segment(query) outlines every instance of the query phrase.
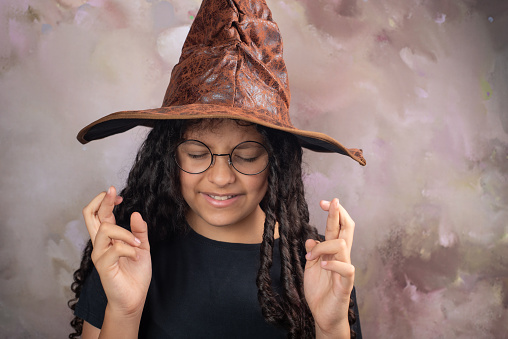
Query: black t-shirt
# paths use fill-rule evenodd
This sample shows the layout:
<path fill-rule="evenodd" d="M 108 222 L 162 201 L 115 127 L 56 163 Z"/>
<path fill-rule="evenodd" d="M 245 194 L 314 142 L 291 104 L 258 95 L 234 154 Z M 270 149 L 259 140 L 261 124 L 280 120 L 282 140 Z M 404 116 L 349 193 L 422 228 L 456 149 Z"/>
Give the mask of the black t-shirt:
<path fill-rule="evenodd" d="M 190 229 L 187 235 L 174 239 L 151 244 L 152 277 L 141 321 L 139 333 L 139 338 L 286 338 L 287 332 L 282 328 L 267 323 L 263 317 L 257 296 L 256 278 L 259 265 L 260 244 L 240 244 L 215 241 L 202 236 Z M 85 282 L 74 314 L 98 328 L 102 328 L 107 299 L 95 268 Z M 279 242 L 277 238 L 274 245 L 274 258 L 271 273 L 274 289 L 280 293 L 280 265 Z M 358 333 L 357 338 L 361 338 L 358 313 L 355 299 L 355 311 L 358 320 L 353 329 Z"/>

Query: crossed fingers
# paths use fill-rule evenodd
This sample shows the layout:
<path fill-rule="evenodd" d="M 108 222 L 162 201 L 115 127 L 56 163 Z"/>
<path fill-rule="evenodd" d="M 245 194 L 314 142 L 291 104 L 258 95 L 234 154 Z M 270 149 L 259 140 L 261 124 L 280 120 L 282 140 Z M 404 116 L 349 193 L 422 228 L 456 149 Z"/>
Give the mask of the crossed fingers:
<path fill-rule="evenodd" d="M 326 201 L 320 201 L 321 208 L 328 213 L 325 234 L 325 241 L 321 242 L 310 239 L 306 242 L 307 253 L 306 258 L 309 266 L 313 266 L 319 262 L 322 268 L 339 274 L 351 281 L 351 286 L 354 278 L 354 266 L 351 265 L 351 260 L 350 256 L 353 239 L 355 223 L 344 208 L 340 205 L 338 199 L 334 199 L 330 202 Z"/>
<path fill-rule="evenodd" d="M 113 186 L 107 192 L 103 192 L 96 196 L 83 210 L 83 214 L 88 231 L 93 245 L 95 245 L 96 236 L 102 223 L 106 223 L 115 224 L 116 222 L 113 212 L 114 206 L 119 204 L 122 202 L 122 198 L 116 195 L 116 190 Z"/>
<path fill-rule="evenodd" d="M 328 211 L 328 215 L 325 234 L 325 240 L 344 239 L 350 251 L 352 244 L 355 224 L 354 222 L 346 210 L 339 204 L 339 199 L 335 198 L 331 202 L 323 201 L 320 202 L 320 205 L 324 211 Z"/>
<path fill-rule="evenodd" d="M 105 267 L 109 267 L 116 263 L 120 257 L 127 257 L 131 259 L 136 260 L 139 256 L 134 248 L 139 246 L 141 242 L 129 231 L 116 225 L 108 223 L 101 223 L 101 231 L 97 233 L 94 245 L 94 250 L 92 253 L 92 260 L 96 266 L 99 265 L 104 265 Z"/>

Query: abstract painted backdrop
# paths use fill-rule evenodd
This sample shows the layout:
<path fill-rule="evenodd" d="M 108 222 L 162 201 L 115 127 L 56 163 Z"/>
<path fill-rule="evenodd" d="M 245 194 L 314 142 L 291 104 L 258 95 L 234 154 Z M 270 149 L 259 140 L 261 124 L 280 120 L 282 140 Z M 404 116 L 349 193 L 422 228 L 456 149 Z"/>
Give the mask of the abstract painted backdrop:
<path fill-rule="evenodd" d="M 367 338 L 508 338 L 508 2 L 500 0 L 270 0 L 269 4 L 283 35 L 292 92 L 292 117 L 296 127 L 328 133 L 349 147 L 363 148 L 369 165 L 363 168 L 344 156 L 306 153 L 306 180 L 313 222 L 323 231 L 326 217 L 318 208 L 318 200 L 339 197 L 357 223 L 353 253 L 363 332 Z M 199 0 L 0 0 L 0 338 L 64 338 L 70 331 L 67 301 L 71 296 L 69 286 L 88 235 L 80 211 L 92 197 L 112 184 L 122 188 L 136 151 L 147 132 L 142 128 L 83 146 L 74 138 L 81 127 L 113 111 L 159 107 L 173 66 L 177 62 L 184 39 L 200 4 Z"/>

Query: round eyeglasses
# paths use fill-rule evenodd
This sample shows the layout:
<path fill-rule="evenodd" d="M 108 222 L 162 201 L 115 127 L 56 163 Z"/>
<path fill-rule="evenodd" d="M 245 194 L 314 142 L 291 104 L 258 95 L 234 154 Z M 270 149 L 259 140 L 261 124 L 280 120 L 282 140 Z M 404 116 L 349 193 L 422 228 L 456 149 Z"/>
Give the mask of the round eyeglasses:
<path fill-rule="evenodd" d="M 187 140 L 182 142 L 177 146 L 174 157 L 179 168 L 185 172 L 192 174 L 199 174 L 204 172 L 210 168 L 214 163 L 216 156 L 228 156 L 228 164 L 232 166 L 238 172 L 245 175 L 255 175 L 262 172 L 268 167 L 269 159 L 268 153 L 264 145 L 258 142 L 252 141 L 246 141 L 236 145 L 230 154 L 214 154 L 207 145 L 200 141 L 196 140 Z"/>

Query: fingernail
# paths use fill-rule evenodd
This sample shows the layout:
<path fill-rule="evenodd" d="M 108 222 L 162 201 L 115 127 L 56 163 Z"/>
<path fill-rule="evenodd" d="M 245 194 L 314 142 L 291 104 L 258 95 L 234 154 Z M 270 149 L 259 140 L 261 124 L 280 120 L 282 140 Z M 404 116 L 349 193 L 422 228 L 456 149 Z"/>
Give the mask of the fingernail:
<path fill-rule="evenodd" d="M 312 252 L 308 252 L 305 257 L 306 257 L 307 260 L 310 260 L 311 256 L 312 256 L 311 253 Z"/>
<path fill-rule="evenodd" d="M 134 239 L 136 243 L 141 244 L 141 242 L 136 236 L 135 239 Z"/>
<path fill-rule="evenodd" d="M 111 187 L 109 187 L 107 193 L 108 194 L 112 193 L 111 192 Z"/>
<path fill-rule="evenodd" d="M 326 266 L 328 262 L 326 261 L 322 261 L 321 264 L 322 266 Z"/>

